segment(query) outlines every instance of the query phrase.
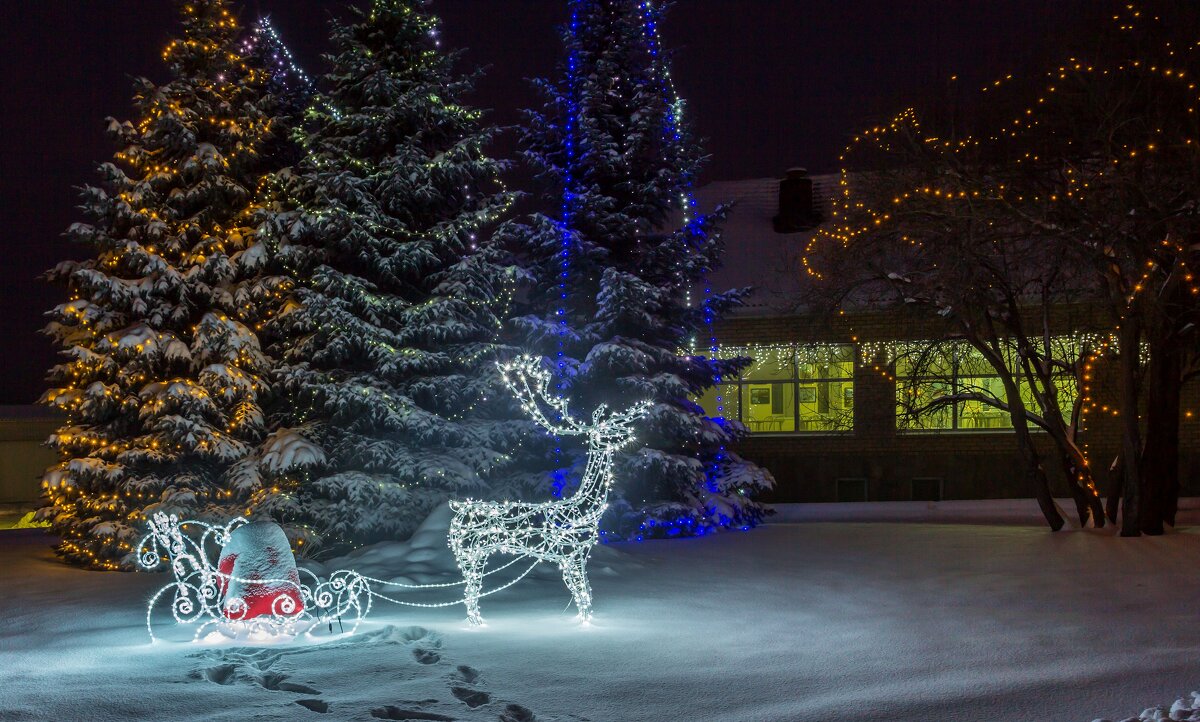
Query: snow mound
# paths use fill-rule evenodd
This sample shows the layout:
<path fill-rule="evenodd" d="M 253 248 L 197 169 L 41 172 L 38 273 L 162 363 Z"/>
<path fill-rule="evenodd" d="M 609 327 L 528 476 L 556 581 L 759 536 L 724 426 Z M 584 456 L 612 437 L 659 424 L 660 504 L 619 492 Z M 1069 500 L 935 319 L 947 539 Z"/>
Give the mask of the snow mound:
<path fill-rule="evenodd" d="M 1143 710 L 1139 716 L 1126 718 L 1120 722 L 1155 722 L 1159 721 L 1192 722 L 1200 720 L 1200 692 L 1194 690 L 1190 695 L 1190 699 L 1182 698 L 1176 700 L 1174 704 L 1169 707 L 1153 707 Z M 1110 720 L 1098 719 L 1093 722 L 1113 722 Z"/>
<path fill-rule="evenodd" d="M 447 503 L 436 507 L 407 541 L 389 541 L 366 546 L 339 557 L 320 562 L 306 560 L 302 565 L 322 577 L 339 569 L 351 569 L 365 576 L 403 584 L 420 584 L 441 583 L 459 578 L 459 572 L 446 540 L 451 513 Z"/>

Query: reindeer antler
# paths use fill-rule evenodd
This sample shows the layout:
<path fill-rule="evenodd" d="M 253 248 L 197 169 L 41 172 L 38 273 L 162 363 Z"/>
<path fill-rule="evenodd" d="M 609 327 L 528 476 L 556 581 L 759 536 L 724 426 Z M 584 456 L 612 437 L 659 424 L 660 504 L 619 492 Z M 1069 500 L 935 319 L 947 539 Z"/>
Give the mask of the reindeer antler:
<path fill-rule="evenodd" d="M 537 357 L 523 355 L 509 361 L 497 364 L 503 378 L 510 391 L 534 421 L 552 434 L 559 435 L 578 435 L 598 433 L 605 437 L 627 436 L 632 439 L 632 424 L 647 414 L 652 405 L 649 401 L 638 402 L 624 411 L 611 411 L 606 404 L 602 404 L 593 411 L 590 425 L 586 425 L 570 415 L 566 398 L 549 392 L 551 374 Z M 551 420 L 544 412 L 543 405 L 555 411 L 561 420 L 557 422 Z"/>
<path fill-rule="evenodd" d="M 546 370 L 540 360 L 531 356 L 523 355 L 509 361 L 497 364 L 503 379 L 513 395 L 521 404 L 523 409 L 533 420 L 552 434 L 559 435 L 578 435 L 586 433 L 587 429 L 569 414 L 567 398 L 549 393 L 550 372 Z M 561 420 L 556 422 L 547 417 L 543 410 L 543 404 L 555 411 Z"/>
<path fill-rule="evenodd" d="M 651 401 L 640 401 L 622 411 L 613 411 L 608 413 L 607 417 L 600 421 L 599 417 L 601 412 L 607 411 L 606 407 L 602 405 L 593 420 L 595 429 L 603 434 L 603 438 L 614 444 L 614 448 L 620 448 L 632 441 L 634 434 L 633 424 L 647 416 L 653 405 Z"/>

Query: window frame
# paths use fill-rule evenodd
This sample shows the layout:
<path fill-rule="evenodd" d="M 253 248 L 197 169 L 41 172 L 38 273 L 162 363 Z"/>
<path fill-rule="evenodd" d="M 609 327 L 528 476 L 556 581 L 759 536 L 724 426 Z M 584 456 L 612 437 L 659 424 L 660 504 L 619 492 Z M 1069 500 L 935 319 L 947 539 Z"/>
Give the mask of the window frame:
<path fill-rule="evenodd" d="M 717 386 L 737 388 L 737 411 L 735 420 L 745 425 L 753 436 L 804 436 L 853 434 L 855 430 L 855 413 L 852 405 L 848 417 L 848 424 L 843 428 L 802 429 L 806 421 L 802 415 L 801 388 L 814 387 L 819 398 L 821 384 L 841 384 L 841 403 L 844 409 L 846 384 L 851 388 L 850 398 L 853 405 L 856 398 L 854 391 L 861 362 L 856 343 L 792 343 L 754 346 L 724 346 L 718 352 L 725 358 L 744 356 L 757 359 L 754 352 L 756 348 L 774 353 L 786 352 L 791 358 L 787 364 L 791 371 L 781 378 L 753 378 L 752 365 L 735 379 L 722 379 Z M 769 422 L 752 421 L 747 418 L 747 403 L 750 399 L 748 388 L 770 386 L 773 400 L 776 387 L 790 386 L 792 391 L 789 408 L 792 429 L 754 428 L 760 424 Z M 828 349 L 831 357 L 823 363 L 827 366 L 849 364 L 849 374 L 825 374 L 801 377 L 801 366 L 816 364 L 816 361 L 803 361 L 804 349 Z M 841 349 L 842 359 L 833 359 L 834 349 Z M 731 418 L 727 408 L 725 418 Z M 782 424 L 788 423 L 786 415 Z"/>
<path fill-rule="evenodd" d="M 1011 422 L 1011 415 L 1002 410 L 997 409 L 1008 425 L 993 427 L 963 427 L 961 406 L 968 401 L 958 401 L 949 405 L 951 427 L 915 427 L 902 425 L 901 418 L 908 415 L 901 413 L 900 395 L 910 382 L 944 383 L 946 378 L 937 374 L 917 375 L 902 375 L 897 367 L 900 358 L 894 358 L 890 364 L 895 386 L 895 431 L 900 434 L 945 434 L 976 433 L 988 434 L 1013 433 L 1014 429 Z M 960 371 L 968 364 L 960 355 L 960 348 L 952 347 L 949 357 L 951 372 L 949 381 L 950 395 L 955 396 L 969 388 L 969 384 L 964 385 L 963 380 L 992 379 L 1001 379 L 1000 374 L 973 373 Z M 1045 429 L 1032 423 L 1028 429 L 1034 433 L 1045 433 Z M 1059 376 L 1066 380 L 1069 375 L 1064 373 Z"/>

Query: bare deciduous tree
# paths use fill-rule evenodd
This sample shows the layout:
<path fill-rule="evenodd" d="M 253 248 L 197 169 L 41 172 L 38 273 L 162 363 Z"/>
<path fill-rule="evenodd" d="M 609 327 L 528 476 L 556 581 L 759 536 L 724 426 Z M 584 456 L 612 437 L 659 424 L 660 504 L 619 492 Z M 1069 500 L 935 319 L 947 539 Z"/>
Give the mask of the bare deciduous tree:
<path fill-rule="evenodd" d="M 1060 379 L 1070 376 L 1078 388 L 1092 355 L 1107 349 L 1117 354 L 1122 442 L 1119 482 L 1107 510 L 1113 522 L 1122 504 L 1122 534 L 1161 533 L 1163 523 L 1173 523 L 1179 490 L 1180 399 L 1184 383 L 1199 372 L 1200 142 L 1196 6 L 1173 7 L 1171 20 L 1124 4 L 1090 50 L 1027 82 L 1014 81 L 986 96 L 980 118 L 1011 117 L 988 132 L 966 136 L 959 130 L 925 131 L 912 110 L 855 138 L 844 157 L 846 166 L 831 222 L 818 233 L 805 259 L 805 271 L 824 281 L 813 285 L 823 299 L 836 305 L 865 298 L 901 305 L 945 322 L 944 338 L 967 344 L 1000 380 L 995 393 L 959 392 L 936 401 L 932 407 L 971 400 L 1008 411 L 1029 482 L 1052 529 L 1062 527 L 1029 427 L 1040 427 L 1052 437 L 1065 476 L 1070 479 L 1081 522 L 1103 525 L 1104 513 L 1088 459 L 1077 440 L 1081 417 L 1095 402 L 1084 395 L 1066 412 L 1060 402 Z M 1081 344 L 1080 330 L 1114 333 L 1114 343 Z M 1055 344 L 1064 335 L 1077 341 L 1070 351 Z"/>

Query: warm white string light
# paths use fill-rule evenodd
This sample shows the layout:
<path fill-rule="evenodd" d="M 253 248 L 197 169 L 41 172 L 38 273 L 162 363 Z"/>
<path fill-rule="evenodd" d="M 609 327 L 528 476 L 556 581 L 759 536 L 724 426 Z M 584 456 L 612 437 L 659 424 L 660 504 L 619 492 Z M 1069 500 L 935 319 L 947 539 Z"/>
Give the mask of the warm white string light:
<path fill-rule="evenodd" d="M 464 597 L 469 621 L 476 626 L 483 623 L 479 608 L 484 570 L 492 554 L 509 554 L 558 564 L 581 620 L 590 620 L 592 597 L 585 567 L 592 549 L 599 539 L 598 527 L 614 480 L 612 469 L 614 453 L 634 439 L 633 423 L 646 415 L 652 403 L 644 400 L 621 412 L 611 412 L 603 404 L 593 412 L 590 425 L 570 417 L 566 399 L 548 393 L 552 374 L 535 358 L 524 356 L 499 366 L 505 383 L 531 419 L 554 436 L 586 436 L 588 443 L 588 457 L 582 479 L 574 496 L 543 503 L 515 502 L 451 501 L 454 514 L 447 537 L 465 581 Z M 554 421 L 545 414 L 548 407 L 559 420 Z"/>

